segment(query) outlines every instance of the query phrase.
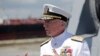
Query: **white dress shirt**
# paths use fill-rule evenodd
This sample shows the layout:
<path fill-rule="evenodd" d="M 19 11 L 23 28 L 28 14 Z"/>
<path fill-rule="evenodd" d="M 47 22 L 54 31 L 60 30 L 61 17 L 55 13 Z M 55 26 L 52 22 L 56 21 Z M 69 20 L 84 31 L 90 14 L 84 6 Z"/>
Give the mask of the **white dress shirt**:
<path fill-rule="evenodd" d="M 40 56 L 54 56 L 56 54 L 53 51 L 54 48 L 57 53 L 60 56 L 61 53 L 61 50 L 65 48 L 67 50 L 68 48 L 71 49 L 72 53 L 71 54 L 72 54 L 72 56 L 90 56 L 90 52 L 88 47 L 88 45 L 86 41 L 83 41 L 83 42 L 73 41 L 73 40 L 72 41 L 70 37 L 72 37 L 72 34 L 68 33 L 67 31 L 65 31 L 61 34 L 59 36 L 53 37 L 51 39 L 50 41 L 42 46 L 41 45 Z M 65 47 L 66 47 L 66 48 Z M 66 56 L 66 55 L 65 56 Z M 67 56 L 68 56 L 68 55 Z"/>

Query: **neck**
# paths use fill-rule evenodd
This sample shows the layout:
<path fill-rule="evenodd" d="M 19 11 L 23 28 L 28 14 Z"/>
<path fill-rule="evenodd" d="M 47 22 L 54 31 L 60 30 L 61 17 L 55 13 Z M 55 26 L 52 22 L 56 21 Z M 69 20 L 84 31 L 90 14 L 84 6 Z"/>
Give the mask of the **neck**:
<path fill-rule="evenodd" d="M 54 38 L 60 35 L 65 32 L 64 29 L 63 31 L 54 36 L 50 36 Z"/>
<path fill-rule="evenodd" d="M 62 32 L 55 36 L 51 36 L 51 37 L 56 38 L 61 37 L 67 34 L 67 32 L 68 31 L 64 30 Z"/>

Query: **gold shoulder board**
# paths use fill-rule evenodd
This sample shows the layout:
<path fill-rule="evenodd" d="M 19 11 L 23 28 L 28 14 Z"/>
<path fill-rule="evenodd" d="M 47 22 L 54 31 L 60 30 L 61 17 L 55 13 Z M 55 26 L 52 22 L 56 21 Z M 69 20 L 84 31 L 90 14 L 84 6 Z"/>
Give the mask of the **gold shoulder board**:
<path fill-rule="evenodd" d="M 73 36 L 72 35 L 71 40 L 79 42 L 82 42 L 84 39 L 84 37 L 80 36 Z"/>
<path fill-rule="evenodd" d="M 40 46 L 40 47 L 47 43 L 51 40 L 51 38 L 43 42 Z"/>

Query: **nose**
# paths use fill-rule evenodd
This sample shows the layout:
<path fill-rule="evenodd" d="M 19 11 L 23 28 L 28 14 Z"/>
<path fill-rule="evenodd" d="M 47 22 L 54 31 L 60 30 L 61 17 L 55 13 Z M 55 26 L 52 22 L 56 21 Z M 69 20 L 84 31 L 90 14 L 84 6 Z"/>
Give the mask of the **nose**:
<path fill-rule="evenodd" d="M 45 22 L 43 25 L 46 29 L 48 26 Z"/>
<path fill-rule="evenodd" d="M 41 23 L 44 24 L 46 22 L 43 20 L 41 20 Z"/>
<path fill-rule="evenodd" d="M 43 26 L 45 29 L 46 31 L 49 27 L 48 23 L 46 23 L 46 21 L 43 25 Z"/>
<path fill-rule="evenodd" d="M 43 26 L 46 28 L 48 28 L 49 24 L 47 21 L 43 20 L 42 19 Z"/>

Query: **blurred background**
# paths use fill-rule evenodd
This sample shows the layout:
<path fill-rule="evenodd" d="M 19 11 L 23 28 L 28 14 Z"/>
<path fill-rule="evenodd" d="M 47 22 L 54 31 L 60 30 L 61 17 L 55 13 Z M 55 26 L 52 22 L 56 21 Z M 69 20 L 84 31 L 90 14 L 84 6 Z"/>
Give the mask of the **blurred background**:
<path fill-rule="evenodd" d="M 72 6 L 74 1 L 68 0 L 58 0 L 60 1 L 56 0 L 0 0 L 0 40 L 15 39 L 32 38 L 34 37 L 35 39 L 34 35 L 35 36 L 37 37 L 35 38 L 39 37 L 43 36 L 42 37 L 46 36 L 45 32 L 40 19 L 42 17 L 43 9 L 43 5 L 46 4 L 52 4 L 57 6 L 63 9 L 63 10 L 67 11 L 71 13 L 72 9 Z M 55 3 L 56 2 L 58 3 Z"/>

